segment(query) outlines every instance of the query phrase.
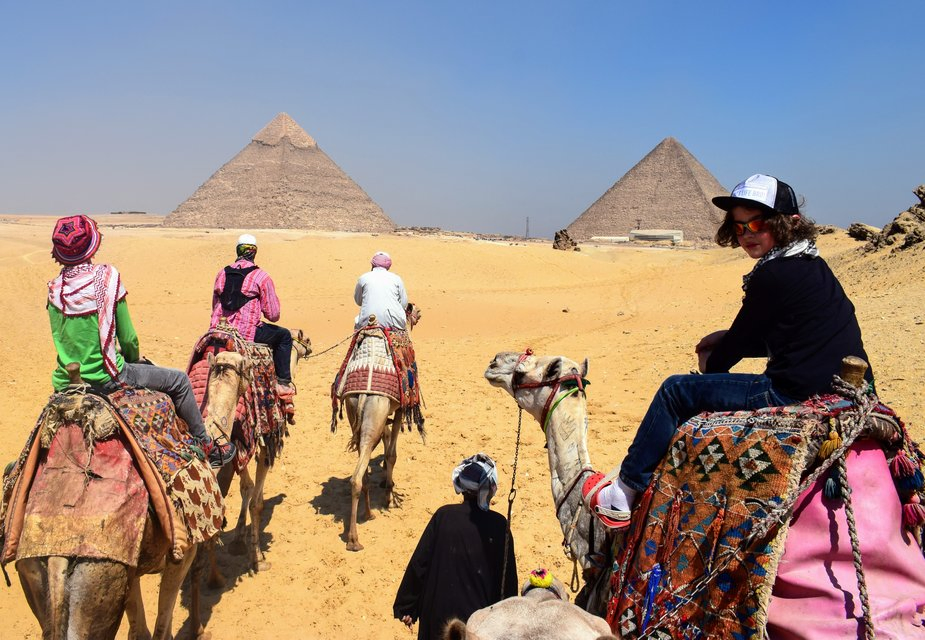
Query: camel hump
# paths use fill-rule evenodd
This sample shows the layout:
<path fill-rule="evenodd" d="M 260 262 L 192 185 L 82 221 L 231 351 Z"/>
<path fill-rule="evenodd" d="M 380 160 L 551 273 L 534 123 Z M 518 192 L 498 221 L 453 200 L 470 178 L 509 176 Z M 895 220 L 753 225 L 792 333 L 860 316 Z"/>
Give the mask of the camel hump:
<path fill-rule="evenodd" d="M 79 385 L 84 384 L 80 374 L 80 363 L 76 362 L 71 362 L 64 366 L 69 378 L 69 384 L 74 385 Z"/>
<path fill-rule="evenodd" d="M 842 359 L 840 377 L 854 387 L 860 387 L 864 385 L 865 381 L 864 377 L 868 368 L 868 363 L 860 357 L 852 356 L 847 356 Z"/>
<path fill-rule="evenodd" d="M 466 624 L 462 621 L 456 618 L 454 618 L 448 622 L 444 630 L 442 640 L 466 640 Z"/>

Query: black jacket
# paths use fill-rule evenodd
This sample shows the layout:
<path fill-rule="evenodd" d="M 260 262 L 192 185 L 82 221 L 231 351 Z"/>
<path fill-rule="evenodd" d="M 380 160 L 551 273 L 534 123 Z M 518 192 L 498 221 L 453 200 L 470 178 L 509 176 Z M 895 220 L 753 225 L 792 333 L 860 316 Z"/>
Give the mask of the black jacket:
<path fill-rule="evenodd" d="M 832 377 L 839 372 L 842 358 L 851 354 L 867 360 L 854 307 L 825 261 L 818 257 L 795 256 L 776 258 L 765 263 L 752 275 L 740 310 L 728 332 L 714 350 L 706 365 L 707 373 L 726 372 L 744 357 L 768 357 L 765 374 L 770 378 L 774 389 L 799 402 L 813 395 L 831 392 Z M 867 379 L 873 381 L 872 369 L 868 368 Z"/>

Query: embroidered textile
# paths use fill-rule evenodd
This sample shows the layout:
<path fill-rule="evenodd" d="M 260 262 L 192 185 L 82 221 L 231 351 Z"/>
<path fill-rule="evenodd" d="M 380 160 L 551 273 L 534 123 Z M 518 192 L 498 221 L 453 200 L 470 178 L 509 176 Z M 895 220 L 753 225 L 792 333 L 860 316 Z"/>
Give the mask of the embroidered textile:
<path fill-rule="evenodd" d="M 749 540 L 749 535 L 773 508 L 795 496 L 802 475 L 808 470 L 830 429 L 828 421 L 854 406 L 839 396 L 815 397 L 800 405 L 749 411 L 702 414 L 680 426 L 667 453 L 635 510 L 640 516 L 634 519 L 622 549 L 617 550 L 611 585 L 613 596 L 607 607 L 607 622 L 625 638 L 761 638 L 764 631 L 769 600 L 789 523 L 773 528 L 761 539 Z M 891 411 L 881 405 L 877 409 L 882 418 L 894 418 Z M 888 441 L 896 441 L 896 433 L 883 432 Z"/>
<path fill-rule="evenodd" d="M 268 346 L 245 341 L 237 330 L 226 323 L 220 323 L 200 338 L 194 348 L 187 371 L 193 385 L 194 395 L 205 417 L 206 410 L 209 367 L 207 360 L 207 353 L 216 354 L 226 350 L 237 351 L 249 361 L 252 378 L 243 395 L 239 398 L 231 437 L 237 448 L 235 467 L 238 472 L 245 467 L 256 452 L 258 439 L 263 438 L 271 467 L 282 450 L 285 437 L 289 435 L 285 412 L 285 399 L 280 399 L 276 392 L 276 375 L 271 352 Z"/>
<path fill-rule="evenodd" d="M 386 396 L 398 402 L 403 411 L 404 425 L 410 430 L 414 424 L 422 434 L 424 418 L 421 412 L 422 403 L 416 360 L 410 336 L 407 331 L 374 326 L 369 326 L 355 332 L 343 362 L 331 388 L 332 412 L 332 429 L 336 427 L 339 411 L 346 396 L 363 393 Z"/>

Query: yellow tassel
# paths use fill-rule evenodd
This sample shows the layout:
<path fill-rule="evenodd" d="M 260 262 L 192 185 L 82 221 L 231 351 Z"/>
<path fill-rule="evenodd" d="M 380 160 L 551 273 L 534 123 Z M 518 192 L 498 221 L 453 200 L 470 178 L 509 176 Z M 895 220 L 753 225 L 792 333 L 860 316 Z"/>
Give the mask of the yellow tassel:
<path fill-rule="evenodd" d="M 833 452 L 841 446 L 842 440 L 838 433 L 834 429 L 829 432 L 828 439 L 823 442 L 818 453 L 818 459 L 823 460 L 831 456 Z"/>

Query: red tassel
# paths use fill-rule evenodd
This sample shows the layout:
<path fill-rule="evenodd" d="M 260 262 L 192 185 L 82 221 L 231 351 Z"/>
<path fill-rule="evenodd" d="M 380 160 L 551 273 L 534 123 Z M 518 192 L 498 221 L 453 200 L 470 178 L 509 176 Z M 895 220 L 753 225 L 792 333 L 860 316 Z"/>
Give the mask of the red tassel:
<path fill-rule="evenodd" d="M 902 509 L 903 513 L 903 522 L 905 527 L 910 529 L 921 526 L 925 523 L 925 507 L 918 500 L 918 496 L 914 496 L 912 501 L 903 505 Z"/>
<path fill-rule="evenodd" d="M 909 477 L 913 475 L 917 467 L 914 462 L 910 460 L 906 453 L 903 449 L 900 449 L 890 464 L 890 470 L 894 478 L 898 478 Z"/>

